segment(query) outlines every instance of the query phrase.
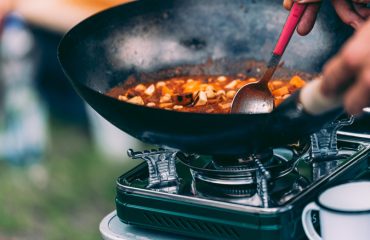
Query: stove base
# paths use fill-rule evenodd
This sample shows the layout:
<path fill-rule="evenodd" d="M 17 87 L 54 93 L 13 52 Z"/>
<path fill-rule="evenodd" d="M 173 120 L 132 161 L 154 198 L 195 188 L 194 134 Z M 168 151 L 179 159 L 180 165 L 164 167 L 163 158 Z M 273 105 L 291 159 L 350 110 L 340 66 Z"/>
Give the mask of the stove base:
<path fill-rule="evenodd" d="M 103 239 L 106 240 L 188 240 L 189 238 L 187 237 L 160 231 L 150 230 L 129 225 L 121 222 L 117 215 L 116 210 L 108 215 L 101 221 L 99 229 Z M 356 180 L 361 180 L 370 181 L 370 168 L 356 177 Z M 191 239 L 195 240 L 198 238 L 193 238 Z"/>
<path fill-rule="evenodd" d="M 188 240 L 188 238 L 183 236 L 156 231 L 139 228 L 122 223 L 119 219 L 117 215 L 116 210 L 105 217 L 101 222 L 99 228 L 101 235 L 104 240 Z"/>
<path fill-rule="evenodd" d="M 144 163 L 120 177 L 117 182 L 117 194 L 116 198 L 117 216 L 123 223 L 148 229 L 158 230 L 175 234 L 185 235 L 192 239 L 199 238 L 213 240 L 244 240 L 248 239 L 259 240 L 291 240 L 306 239 L 301 223 L 301 214 L 304 207 L 318 196 L 326 188 L 352 180 L 367 170 L 369 166 L 368 157 L 370 153 L 370 146 L 364 143 L 341 140 L 340 145 L 343 149 L 352 148 L 351 154 L 335 170 L 317 179 L 313 178 L 313 168 L 307 168 L 307 163 L 302 162 L 302 166 L 297 167 L 304 179 L 308 179 L 312 182 L 296 194 L 281 197 L 279 191 L 271 193 L 271 201 L 276 202 L 270 207 L 257 207 L 239 203 L 220 201 L 216 199 L 205 198 L 195 194 L 191 190 L 192 177 L 188 168 L 180 163 L 176 164 L 179 177 L 178 185 L 162 187 L 156 189 L 148 188 L 148 166 Z M 287 175 L 283 179 L 287 180 L 294 175 Z M 274 182 L 276 188 L 281 179 Z M 274 194 L 278 193 L 279 197 L 273 198 Z"/>

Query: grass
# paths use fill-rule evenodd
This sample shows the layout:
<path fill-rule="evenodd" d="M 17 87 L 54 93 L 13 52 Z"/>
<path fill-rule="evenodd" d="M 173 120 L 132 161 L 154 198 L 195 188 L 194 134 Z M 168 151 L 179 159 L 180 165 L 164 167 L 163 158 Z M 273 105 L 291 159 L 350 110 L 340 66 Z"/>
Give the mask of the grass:
<path fill-rule="evenodd" d="M 36 239 L 77 239 L 81 240 L 100 239 L 98 227 L 101 219 L 115 208 L 114 202 L 115 192 L 115 181 L 117 177 L 136 163 L 127 161 L 117 162 L 107 161 L 94 150 L 87 134 L 76 128 L 57 125 L 52 130 L 50 146 L 45 158 L 40 164 L 26 167 L 20 167 L 10 166 L 4 162 L 0 162 L 0 239 L 25 239 L 29 240 Z"/>

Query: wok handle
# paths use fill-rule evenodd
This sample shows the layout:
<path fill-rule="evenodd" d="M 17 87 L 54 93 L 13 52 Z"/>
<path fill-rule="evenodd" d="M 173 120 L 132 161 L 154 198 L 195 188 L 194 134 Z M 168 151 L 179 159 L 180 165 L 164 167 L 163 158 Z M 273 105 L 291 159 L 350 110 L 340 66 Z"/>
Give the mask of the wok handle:
<path fill-rule="evenodd" d="M 302 4 L 294 3 L 294 4 L 287 19 L 280 36 L 278 41 L 273 52 L 274 55 L 282 56 L 293 35 L 296 28 L 307 6 L 306 4 Z"/>
<path fill-rule="evenodd" d="M 329 97 L 324 95 L 321 90 L 322 78 L 318 78 L 308 83 L 300 92 L 299 100 L 302 105 L 304 110 L 308 113 L 314 115 L 319 115 L 329 111 L 336 108 L 341 107 L 343 100 L 343 96 L 333 96 Z"/>
<path fill-rule="evenodd" d="M 295 141 L 303 136 L 308 136 L 322 129 L 326 124 L 334 121 L 344 113 L 342 106 L 342 96 L 332 97 L 324 96 L 321 91 L 322 79 L 317 79 L 310 82 L 303 88 L 294 93 L 274 110 L 269 121 L 271 136 L 276 136 L 273 140 L 278 144 L 283 141 L 288 142 Z"/>

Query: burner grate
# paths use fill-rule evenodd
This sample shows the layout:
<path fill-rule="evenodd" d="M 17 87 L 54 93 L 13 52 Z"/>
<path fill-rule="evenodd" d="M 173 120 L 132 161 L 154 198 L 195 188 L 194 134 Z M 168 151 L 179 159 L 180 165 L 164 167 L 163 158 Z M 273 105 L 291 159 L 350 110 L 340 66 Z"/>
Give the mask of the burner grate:
<path fill-rule="evenodd" d="M 252 156 L 247 159 L 241 159 L 237 160 L 233 159 L 229 165 L 224 164 L 220 165 L 220 161 L 212 157 L 204 156 L 196 156 L 192 155 L 189 157 L 178 155 L 180 162 L 189 168 L 193 178 L 210 183 L 228 186 L 243 186 L 255 184 L 258 182 L 257 176 L 257 172 L 261 172 L 260 176 L 269 179 L 273 177 L 277 177 L 284 173 L 289 172 L 288 170 L 294 166 L 294 163 L 297 159 L 292 150 L 286 148 L 282 148 L 268 154 L 268 158 L 262 158 L 261 160 L 256 156 Z"/>

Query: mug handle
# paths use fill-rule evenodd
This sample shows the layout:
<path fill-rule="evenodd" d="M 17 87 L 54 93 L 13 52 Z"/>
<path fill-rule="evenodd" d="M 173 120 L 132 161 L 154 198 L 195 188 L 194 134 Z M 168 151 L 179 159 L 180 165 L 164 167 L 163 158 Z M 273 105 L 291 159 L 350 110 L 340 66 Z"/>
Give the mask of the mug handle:
<path fill-rule="evenodd" d="M 312 218 L 311 215 L 312 211 L 319 211 L 320 209 L 317 205 L 316 203 L 312 202 L 306 206 L 303 211 L 301 219 L 304 230 L 307 236 L 310 240 L 322 240 L 322 239 L 318 234 L 315 229 L 312 222 Z"/>

